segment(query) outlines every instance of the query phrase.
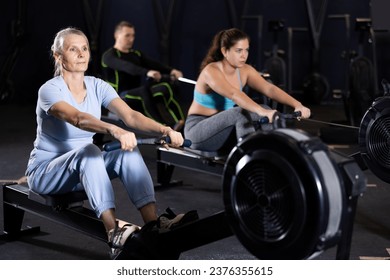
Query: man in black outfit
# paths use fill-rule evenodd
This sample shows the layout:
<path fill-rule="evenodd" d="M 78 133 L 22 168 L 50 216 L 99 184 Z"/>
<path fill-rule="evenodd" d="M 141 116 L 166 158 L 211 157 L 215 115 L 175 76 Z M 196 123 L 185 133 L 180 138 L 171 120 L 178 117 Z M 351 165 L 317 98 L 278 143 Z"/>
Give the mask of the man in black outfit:
<path fill-rule="evenodd" d="M 185 117 L 179 103 L 174 97 L 173 82 L 184 75 L 178 70 L 147 57 L 143 52 L 132 48 L 135 38 L 135 26 L 126 21 L 121 21 L 115 28 L 114 34 L 115 42 L 114 46 L 106 51 L 102 57 L 103 72 L 105 80 L 111 84 L 122 98 L 134 109 L 139 111 L 161 123 L 168 125 L 178 131 L 182 129 Z"/>

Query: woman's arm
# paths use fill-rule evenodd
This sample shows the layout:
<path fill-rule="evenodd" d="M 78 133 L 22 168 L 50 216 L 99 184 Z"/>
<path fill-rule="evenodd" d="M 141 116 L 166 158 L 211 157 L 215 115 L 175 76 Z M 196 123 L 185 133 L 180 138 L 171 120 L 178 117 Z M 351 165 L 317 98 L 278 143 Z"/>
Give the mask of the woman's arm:
<path fill-rule="evenodd" d="M 108 134 L 112 136 L 121 143 L 121 148 L 125 150 L 133 150 L 136 145 L 137 147 L 137 141 L 134 133 L 113 124 L 102 121 L 90 114 L 78 110 L 74 107 L 63 101 L 61 101 L 56 103 L 50 108 L 49 113 L 54 116 L 75 126 L 83 130 L 98 133 Z M 116 110 L 115 104 L 111 105 L 118 102 L 123 103 L 129 109 L 127 110 L 121 109 L 125 112 L 130 112 L 131 114 L 130 118 L 126 118 L 125 124 L 134 124 L 134 128 L 144 131 L 154 132 L 170 136 L 172 146 L 181 146 L 184 141 L 180 133 L 175 132 L 170 128 L 159 124 L 137 112 L 129 108 L 125 102 L 119 98 L 116 98 L 110 103 L 109 110 L 110 108 L 119 113 L 121 110 Z M 143 126 L 145 123 L 145 129 Z"/>
<path fill-rule="evenodd" d="M 265 95 L 271 99 L 280 103 L 294 108 L 294 111 L 300 111 L 302 114 L 302 118 L 309 118 L 311 113 L 310 114 L 310 109 L 304 106 L 300 102 L 284 91 L 278 87 L 267 81 L 252 67 L 248 65 L 246 70 L 247 76 L 247 85 L 256 91 Z"/>
<path fill-rule="evenodd" d="M 116 139 L 121 142 L 121 148 L 125 150 L 133 150 L 137 143 L 134 133 L 125 130 L 115 125 L 108 123 L 104 122 L 90 114 L 78 110 L 66 102 L 61 101 L 52 105 L 49 111 L 50 114 L 59 119 L 69 123 L 74 126 L 83 130 L 97 133 L 108 134 L 112 136 Z"/>
<path fill-rule="evenodd" d="M 265 109 L 258 104 L 249 97 L 242 91 L 234 86 L 226 79 L 221 70 L 217 67 L 213 65 L 208 65 L 203 71 L 201 75 L 201 82 L 200 86 L 204 83 L 204 88 L 208 87 L 219 94 L 230 99 L 235 102 L 238 106 L 249 111 L 256 113 L 260 116 L 267 116 L 271 121 L 276 110 Z"/>
<path fill-rule="evenodd" d="M 109 110 L 115 114 L 124 122 L 127 127 L 142 131 L 149 133 L 153 133 L 165 136 L 169 136 L 171 139 L 171 146 L 180 146 L 183 144 L 184 140 L 181 134 L 175 131 L 171 128 L 163 125 L 147 117 L 141 113 L 130 108 L 123 100 L 119 98 L 114 98 L 111 102 L 108 107 Z"/>

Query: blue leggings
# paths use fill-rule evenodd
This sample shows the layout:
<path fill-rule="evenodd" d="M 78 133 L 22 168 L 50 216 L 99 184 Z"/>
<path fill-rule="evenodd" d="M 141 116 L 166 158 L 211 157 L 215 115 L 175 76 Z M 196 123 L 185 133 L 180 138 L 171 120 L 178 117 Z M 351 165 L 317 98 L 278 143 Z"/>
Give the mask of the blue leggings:
<path fill-rule="evenodd" d="M 74 191 L 85 190 L 92 208 L 98 217 L 106 210 L 115 208 L 115 198 L 111 180 L 119 177 L 127 191 L 129 197 L 132 202 L 138 209 L 150 203 L 154 203 L 155 199 L 154 188 L 151 176 L 138 149 L 134 149 L 133 152 L 120 150 L 116 150 L 109 152 L 103 152 L 96 146 L 92 144 L 88 144 L 82 148 L 68 152 L 47 162 L 42 163 L 32 172 L 28 174 L 28 183 L 31 190 L 41 194 L 61 194 Z"/>

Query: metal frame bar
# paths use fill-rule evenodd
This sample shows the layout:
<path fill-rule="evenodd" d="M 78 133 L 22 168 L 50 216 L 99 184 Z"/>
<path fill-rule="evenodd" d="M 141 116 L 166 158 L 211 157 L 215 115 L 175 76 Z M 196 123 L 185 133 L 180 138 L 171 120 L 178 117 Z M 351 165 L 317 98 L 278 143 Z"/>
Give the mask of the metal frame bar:
<path fill-rule="evenodd" d="M 56 210 L 55 207 L 46 205 L 28 198 L 29 190 L 27 186 L 17 185 L 12 185 L 8 186 L 3 186 L 4 227 L 4 231 L 3 238 L 15 238 L 26 232 L 21 228 L 25 211 L 42 217 L 90 236 L 103 241 L 107 242 L 107 235 L 103 224 L 100 219 L 97 218 L 95 213 L 90 209 L 80 206 L 72 208 L 62 209 Z"/>
<path fill-rule="evenodd" d="M 172 176 L 175 166 L 219 176 L 222 176 L 225 162 L 221 160 L 217 160 L 211 157 L 204 156 L 202 155 L 198 155 L 194 152 L 189 152 L 184 149 L 180 149 L 170 148 L 168 150 L 160 146 L 157 150 L 157 181 L 158 185 L 164 187 L 176 185 L 181 184 L 176 181 L 171 181 Z"/>

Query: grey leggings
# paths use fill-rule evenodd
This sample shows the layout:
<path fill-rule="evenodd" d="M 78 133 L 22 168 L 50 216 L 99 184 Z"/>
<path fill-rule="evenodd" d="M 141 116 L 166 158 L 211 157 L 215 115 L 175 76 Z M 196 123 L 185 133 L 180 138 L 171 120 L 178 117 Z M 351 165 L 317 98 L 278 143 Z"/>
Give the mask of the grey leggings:
<path fill-rule="evenodd" d="M 245 136 L 256 131 L 252 121 L 258 120 L 262 117 L 254 113 L 245 110 L 239 107 L 233 107 L 233 108 L 223 111 L 211 116 L 191 115 L 188 116 L 184 127 L 184 134 L 186 138 L 192 141 L 191 148 L 206 151 L 217 151 L 224 147 L 235 130 L 236 138 L 236 142 Z"/>

